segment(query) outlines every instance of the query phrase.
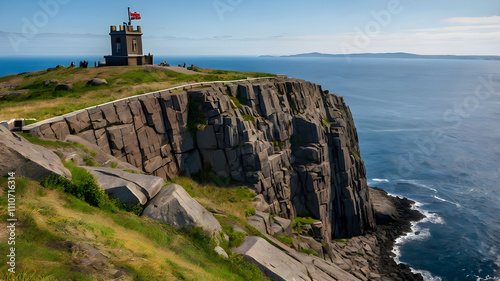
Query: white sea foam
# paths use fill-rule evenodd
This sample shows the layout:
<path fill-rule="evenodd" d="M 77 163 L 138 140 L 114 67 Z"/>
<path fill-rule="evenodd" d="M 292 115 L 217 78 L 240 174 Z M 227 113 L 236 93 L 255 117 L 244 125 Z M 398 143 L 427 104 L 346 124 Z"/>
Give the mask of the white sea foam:
<path fill-rule="evenodd" d="M 429 271 L 423 270 L 418 270 L 411 268 L 411 271 L 416 274 L 421 274 L 424 280 L 427 281 L 442 281 L 442 278 L 438 276 L 433 276 Z"/>
<path fill-rule="evenodd" d="M 419 224 L 423 223 L 444 224 L 444 221 L 438 214 L 423 210 L 418 207 L 423 205 L 422 203 L 415 201 L 415 204 L 412 205 L 412 209 L 415 209 L 422 213 L 425 217 L 421 221 L 411 223 L 411 229 L 412 231 L 401 236 L 396 239 L 392 251 L 395 255 L 394 259 L 397 264 L 401 263 L 400 259 L 401 255 L 400 247 L 405 244 L 412 241 L 422 241 L 428 239 L 432 236 L 429 228 L 422 228 Z M 410 267 L 411 271 L 414 273 L 418 273 L 422 275 L 425 281 L 441 281 L 442 277 L 434 276 L 428 271 L 415 269 Z"/>
<path fill-rule="evenodd" d="M 486 277 L 482 277 L 475 275 L 474 276 L 476 279 L 476 281 L 500 281 L 500 277 L 494 277 L 487 275 Z"/>
<path fill-rule="evenodd" d="M 377 182 L 389 182 L 389 180 L 387 179 L 381 179 L 376 178 L 372 179 L 372 181 Z"/>
<path fill-rule="evenodd" d="M 440 201 L 449 203 L 454 205 L 458 207 L 459 208 L 463 207 L 458 203 L 447 200 L 434 195 L 433 197 L 436 199 Z"/>
<path fill-rule="evenodd" d="M 406 183 L 420 187 L 428 189 L 436 193 L 438 192 L 434 187 L 424 184 L 412 179 L 408 180 L 402 179 L 398 180 L 397 181 L 397 182 Z"/>

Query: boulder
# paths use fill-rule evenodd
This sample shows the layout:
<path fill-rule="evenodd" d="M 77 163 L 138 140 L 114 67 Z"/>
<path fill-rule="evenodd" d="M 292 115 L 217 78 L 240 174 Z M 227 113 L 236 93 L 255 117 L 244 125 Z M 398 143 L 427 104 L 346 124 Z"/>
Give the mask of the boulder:
<path fill-rule="evenodd" d="M 291 226 L 292 222 L 292 221 L 287 219 L 276 216 L 273 219 L 273 224 L 274 234 L 277 235 L 289 235 L 289 236 L 293 234 Z"/>
<path fill-rule="evenodd" d="M 215 252 L 220 255 L 226 258 L 228 258 L 228 255 L 222 247 L 218 246 L 217 245 L 214 249 Z"/>
<path fill-rule="evenodd" d="M 270 211 L 270 207 L 268 203 L 265 200 L 263 194 L 260 194 L 253 198 L 252 202 L 254 206 L 254 208 L 258 211 L 264 212 L 268 212 Z"/>
<path fill-rule="evenodd" d="M 222 231 L 222 227 L 212 214 L 205 209 L 185 191 L 182 186 L 175 184 L 170 184 L 162 189 L 154 199 L 150 201 L 144 210 L 143 215 L 147 216 L 154 220 L 171 225 L 178 229 L 185 228 L 189 229 L 191 228 L 200 227 L 207 233 L 215 237 L 218 233 Z"/>
<path fill-rule="evenodd" d="M 50 80 L 45 80 L 43 81 L 43 85 L 47 87 L 48 86 L 55 84 L 55 85 L 59 84 L 59 81 L 56 79 L 52 79 Z"/>
<path fill-rule="evenodd" d="M 9 172 L 14 172 L 16 177 L 25 177 L 37 181 L 42 181 L 44 177 L 50 174 L 56 174 L 71 179 L 71 173 L 62 164 L 58 156 L 53 152 L 41 146 L 34 144 L 19 136 L 10 132 L 7 128 L 0 126 L 0 176 L 7 176 Z"/>
<path fill-rule="evenodd" d="M 268 277 L 280 281 L 297 280 L 295 281 L 304 280 L 311 280 L 308 276 L 306 267 L 282 251 L 272 245 L 264 239 L 256 236 L 246 236 L 243 244 L 236 248 L 231 249 L 232 252 L 243 255 L 244 259 L 259 266 L 260 270 Z"/>
<path fill-rule="evenodd" d="M 160 190 L 164 183 L 163 178 L 148 175 L 136 174 L 127 172 L 117 169 L 98 167 L 83 167 L 87 170 L 97 179 L 99 185 L 107 194 L 111 194 L 116 198 L 118 198 L 121 202 L 129 204 L 139 204 L 144 205 L 156 195 Z"/>
<path fill-rule="evenodd" d="M 375 220 L 378 225 L 382 225 L 390 223 L 395 221 L 398 217 L 398 213 L 393 203 L 388 198 L 386 195 L 387 193 L 380 189 L 373 188 L 369 188 L 370 194 L 370 198 L 373 204 L 373 208 L 375 215 Z"/>
<path fill-rule="evenodd" d="M 262 233 L 265 234 L 274 235 L 274 231 L 272 225 L 269 215 L 269 214 L 260 211 L 256 211 L 256 214 L 249 217 L 247 219 L 248 224 L 249 224 L 257 229 Z"/>
<path fill-rule="evenodd" d="M 65 84 L 58 84 L 55 89 L 56 90 L 63 91 L 67 91 L 71 90 L 73 85 L 71 83 L 67 83 Z"/>
<path fill-rule="evenodd" d="M 87 85 L 93 86 L 97 86 L 105 84 L 108 84 L 106 80 L 101 78 L 94 78 L 90 80 L 87 83 Z"/>

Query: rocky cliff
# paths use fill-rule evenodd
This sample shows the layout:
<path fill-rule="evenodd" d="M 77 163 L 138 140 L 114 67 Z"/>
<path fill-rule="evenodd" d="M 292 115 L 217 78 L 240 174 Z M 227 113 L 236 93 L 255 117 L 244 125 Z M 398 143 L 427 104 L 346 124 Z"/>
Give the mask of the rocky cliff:
<path fill-rule="evenodd" d="M 182 171 L 191 174 L 201 170 L 213 170 L 213 177 L 228 178 L 251 185 L 258 194 L 262 194 L 272 213 L 290 219 L 299 216 L 310 216 L 322 222 L 315 227 L 327 242 L 332 238 L 356 236 L 374 227 L 373 211 L 369 196 L 364 164 L 360 157 L 357 134 L 349 107 L 345 105 L 343 98 L 322 90 L 320 86 L 302 80 L 279 77 L 222 82 L 202 83 L 184 86 L 125 99 L 82 110 L 24 127 L 25 131 L 42 138 L 64 140 L 68 134 L 75 134 L 99 146 L 102 150 L 145 171 L 165 179 L 173 177 Z"/>

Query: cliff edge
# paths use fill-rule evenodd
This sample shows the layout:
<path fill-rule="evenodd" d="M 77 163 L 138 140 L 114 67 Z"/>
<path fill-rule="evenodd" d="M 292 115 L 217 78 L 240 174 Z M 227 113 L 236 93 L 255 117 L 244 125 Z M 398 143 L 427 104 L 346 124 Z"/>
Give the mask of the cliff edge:
<path fill-rule="evenodd" d="M 48 139 L 64 140 L 68 134 L 75 134 L 97 145 L 106 152 L 143 170 L 147 173 L 168 179 L 182 172 L 193 174 L 202 170 L 212 170 L 213 177 L 228 178 L 253 186 L 257 194 L 262 194 L 272 213 L 291 220 L 297 216 L 309 216 L 322 222 L 319 228 L 323 239 L 350 237 L 361 234 L 375 226 L 372 205 L 370 201 L 364 164 L 360 157 L 357 134 L 351 114 L 342 97 L 322 90 L 320 86 L 302 80 L 278 77 L 224 82 L 200 83 L 124 99 L 71 113 L 27 126 L 24 130 L 36 136 Z"/>

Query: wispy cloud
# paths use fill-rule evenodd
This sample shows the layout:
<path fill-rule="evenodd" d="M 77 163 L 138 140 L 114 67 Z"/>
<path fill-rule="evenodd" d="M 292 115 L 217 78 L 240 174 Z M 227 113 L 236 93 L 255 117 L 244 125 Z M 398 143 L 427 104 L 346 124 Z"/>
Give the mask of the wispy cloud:
<path fill-rule="evenodd" d="M 487 17 L 458 17 L 448 18 L 443 21 L 450 24 L 462 24 L 466 25 L 477 24 L 496 24 L 500 23 L 500 16 L 491 16 Z"/>
<path fill-rule="evenodd" d="M 495 29 L 499 29 L 500 31 L 500 24 L 496 25 L 467 25 L 453 26 L 436 28 L 416 29 L 416 31 L 421 32 L 445 32 L 466 31 L 478 30 Z"/>

